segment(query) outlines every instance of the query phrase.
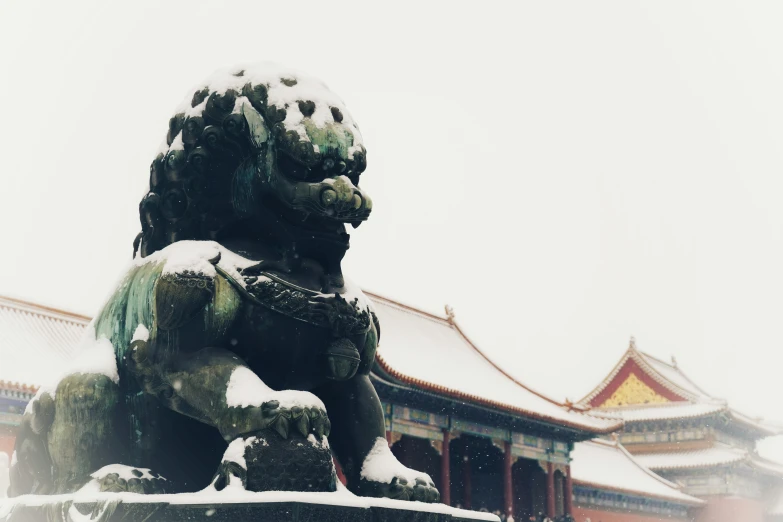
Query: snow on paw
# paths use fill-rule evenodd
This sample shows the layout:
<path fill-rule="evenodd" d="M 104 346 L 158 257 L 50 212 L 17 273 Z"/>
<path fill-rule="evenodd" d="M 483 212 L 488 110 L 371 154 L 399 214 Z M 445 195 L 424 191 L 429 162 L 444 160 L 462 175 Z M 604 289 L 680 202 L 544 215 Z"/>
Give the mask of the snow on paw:
<path fill-rule="evenodd" d="M 218 491 L 221 491 L 228 487 L 240 489 L 245 489 L 247 478 L 247 466 L 245 456 L 247 440 L 240 437 L 231 441 L 224 453 L 223 458 L 213 479 L 211 487 Z"/>
<path fill-rule="evenodd" d="M 232 373 L 226 390 L 226 404 L 229 408 L 223 431 L 225 437 L 230 440 L 239 435 L 253 434 L 266 429 L 272 429 L 284 439 L 288 438 L 291 432 L 298 433 L 306 439 L 311 433 L 321 438 L 329 435 L 331 425 L 322 402 L 314 395 L 308 392 L 293 390 L 275 391 L 264 384 L 259 377 L 246 367 L 237 367 Z"/>
<path fill-rule="evenodd" d="M 440 498 L 439 492 L 429 475 L 403 466 L 392 453 L 385 438 L 379 437 L 364 461 L 360 474 L 359 493 L 363 496 L 383 497 L 400 500 L 409 500 L 430 503 L 438 502 Z"/>
<path fill-rule="evenodd" d="M 109 492 L 126 492 L 144 494 L 156 494 L 165 493 L 165 485 L 166 479 L 159 475 L 152 473 L 148 468 L 140 468 L 119 464 L 105 466 L 92 474 L 91 479 L 80 491 Z"/>

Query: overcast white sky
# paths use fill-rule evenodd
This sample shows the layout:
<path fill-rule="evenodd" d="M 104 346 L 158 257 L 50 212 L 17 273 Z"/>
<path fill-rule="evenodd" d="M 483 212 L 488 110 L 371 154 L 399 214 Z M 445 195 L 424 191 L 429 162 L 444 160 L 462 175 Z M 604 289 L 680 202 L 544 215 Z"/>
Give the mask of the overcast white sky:
<path fill-rule="evenodd" d="M 0 181 L 0 293 L 94 314 L 130 259 L 132 241 L 139 228 L 137 206 L 146 185 L 148 168 L 174 109 L 189 88 L 217 68 L 245 61 L 273 60 L 318 76 L 343 98 L 362 128 L 368 151 L 368 169 L 361 182 L 375 200 L 373 218 L 354 233 L 344 272 L 367 289 L 439 314 L 449 302 L 461 326 L 492 357 L 524 381 L 557 398 L 580 398 L 610 370 L 634 334 L 641 349 L 667 359 L 671 354 L 707 390 L 730 399 L 735 406 L 783 423 L 780 397 L 783 298 L 783 2 L 590 1 L 548 2 L 205 2 L 38 2 L 0 1 Z"/>

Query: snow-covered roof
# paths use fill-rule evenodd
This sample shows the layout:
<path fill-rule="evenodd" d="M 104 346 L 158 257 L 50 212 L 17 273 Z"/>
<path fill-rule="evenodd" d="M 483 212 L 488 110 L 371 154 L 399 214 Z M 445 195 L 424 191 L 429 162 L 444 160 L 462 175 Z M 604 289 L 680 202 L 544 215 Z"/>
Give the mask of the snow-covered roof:
<path fill-rule="evenodd" d="M 90 322 L 87 317 L 15 299 L 0 296 L 0 387 L 7 389 L 14 389 L 34 387 L 50 380 L 59 373 L 73 351 L 77 346 L 85 327 Z"/>
<path fill-rule="evenodd" d="M 759 432 L 762 436 L 783 434 L 783 428 L 744 414 L 730 407 L 726 400 L 710 395 L 691 380 L 674 361 L 670 363 L 638 350 L 635 342 L 632 338 L 629 347 L 610 373 L 591 392 L 577 403 L 583 407 L 593 406 L 595 412 L 608 418 L 621 419 L 627 422 L 693 418 L 723 413 L 738 423 Z M 626 405 L 617 407 L 606 407 L 596 403 L 617 385 L 627 372 L 629 367 L 642 372 L 645 378 L 669 397 L 668 402 Z"/>
<path fill-rule="evenodd" d="M 662 478 L 643 465 L 620 444 L 599 439 L 576 443 L 572 452 L 571 473 L 575 483 L 648 497 L 655 497 L 679 503 L 691 505 L 700 505 L 705 502 L 683 493 L 677 485 Z"/>
<path fill-rule="evenodd" d="M 714 397 L 703 390 L 697 385 L 678 367 L 674 361 L 668 363 L 649 354 L 642 352 L 638 352 L 646 363 L 656 370 L 656 372 L 664 378 L 663 385 L 673 384 L 680 390 L 684 390 L 689 394 L 697 398 L 708 400 L 714 399 Z"/>
<path fill-rule="evenodd" d="M 522 415 L 595 433 L 609 433 L 620 428 L 623 422 L 568 410 L 565 405 L 531 389 L 511 376 L 493 362 L 465 336 L 453 319 L 439 317 L 369 293 L 381 326 L 381 336 L 376 360 L 383 371 L 399 381 L 438 393 Z"/>
<path fill-rule="evenodd" d="M 602 410 L 601 414 L 611 418 L 621 419 L 628 422 L 654 420 L 696 418 L 720 412 L 725 410 L 725 406 L 721 404 L 697 403 L 681 402 L 679 403 L 668 403 L 647 405 L 640 407 L 627 407 Z"/>
<path fill-rule="evenodd" d="M 783 476 L 783 465 L 763 458 L 751 451 L 722 444 L 717 444 L 712 447 L 696 450 L 660 453 L 642 454 L 636 455 L 636 459 L 645 466 L 653 470 L 667 470 L 710 467 L 743 463 L 759 471 L 777 476 Z"/>
<path fill-rule="evenodd" d="M 637 460 L 647 467 L 654 470 L 660 470 L 709 467 L 736 463 L 748 459 L 748 451 L 741 449 L 723 445 L 716 446 L 697 450 L 673 452 L 642 454 L 636 456 Z"/>

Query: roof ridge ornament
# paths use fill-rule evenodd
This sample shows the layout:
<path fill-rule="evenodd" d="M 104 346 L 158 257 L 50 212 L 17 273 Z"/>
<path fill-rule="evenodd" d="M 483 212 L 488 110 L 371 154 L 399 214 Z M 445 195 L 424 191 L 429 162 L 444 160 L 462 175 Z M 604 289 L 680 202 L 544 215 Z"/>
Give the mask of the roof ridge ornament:
<path fill-rule="evenodd" d="M 455 323 L 455 316 L 454 309 L 450 305 L 446 304 L 444 308 L 445 308 L 446 319 L 449 324 L 454 325 Z"/>
<path fill-rule="evenodd" d="M 676 358 L 672 353 L 671 358 L 671 364 L 674 368 L 678 368 L 678 366 Z"/>
<path fill-rule="evenodd" d="M 635 336 L 634 338 L 633 334 L 630 338 L 629 345 L 629 349 L 632 350 L 637 351 Z"/>

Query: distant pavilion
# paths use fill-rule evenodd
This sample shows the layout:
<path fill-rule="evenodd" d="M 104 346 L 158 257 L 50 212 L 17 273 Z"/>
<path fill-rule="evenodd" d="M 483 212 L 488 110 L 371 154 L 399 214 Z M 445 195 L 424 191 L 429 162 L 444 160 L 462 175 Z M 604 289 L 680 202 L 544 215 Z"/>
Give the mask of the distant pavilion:
<path fill-rule="evenodd" d="M 632 338 L 629 347 L 606 378 L 578 404 L 589 407 L 593 413 L 624 422 L 625 427 L 618 440 L 642 465 L 682 487 L 683 492 L 706 501 L 706 505 L 700 512 L 698 520 L 706 522 L 760 522 L 783 514 L 783 502 L 777 502 L 783 488 L 783 466 L 758 456 L 756 444 L 759 439 L 783 433 L 782 428 L 738 412 L 726 402 L 707 393 L 689 378 L 673 360 L 669 363 L 638 350 Z"/>

